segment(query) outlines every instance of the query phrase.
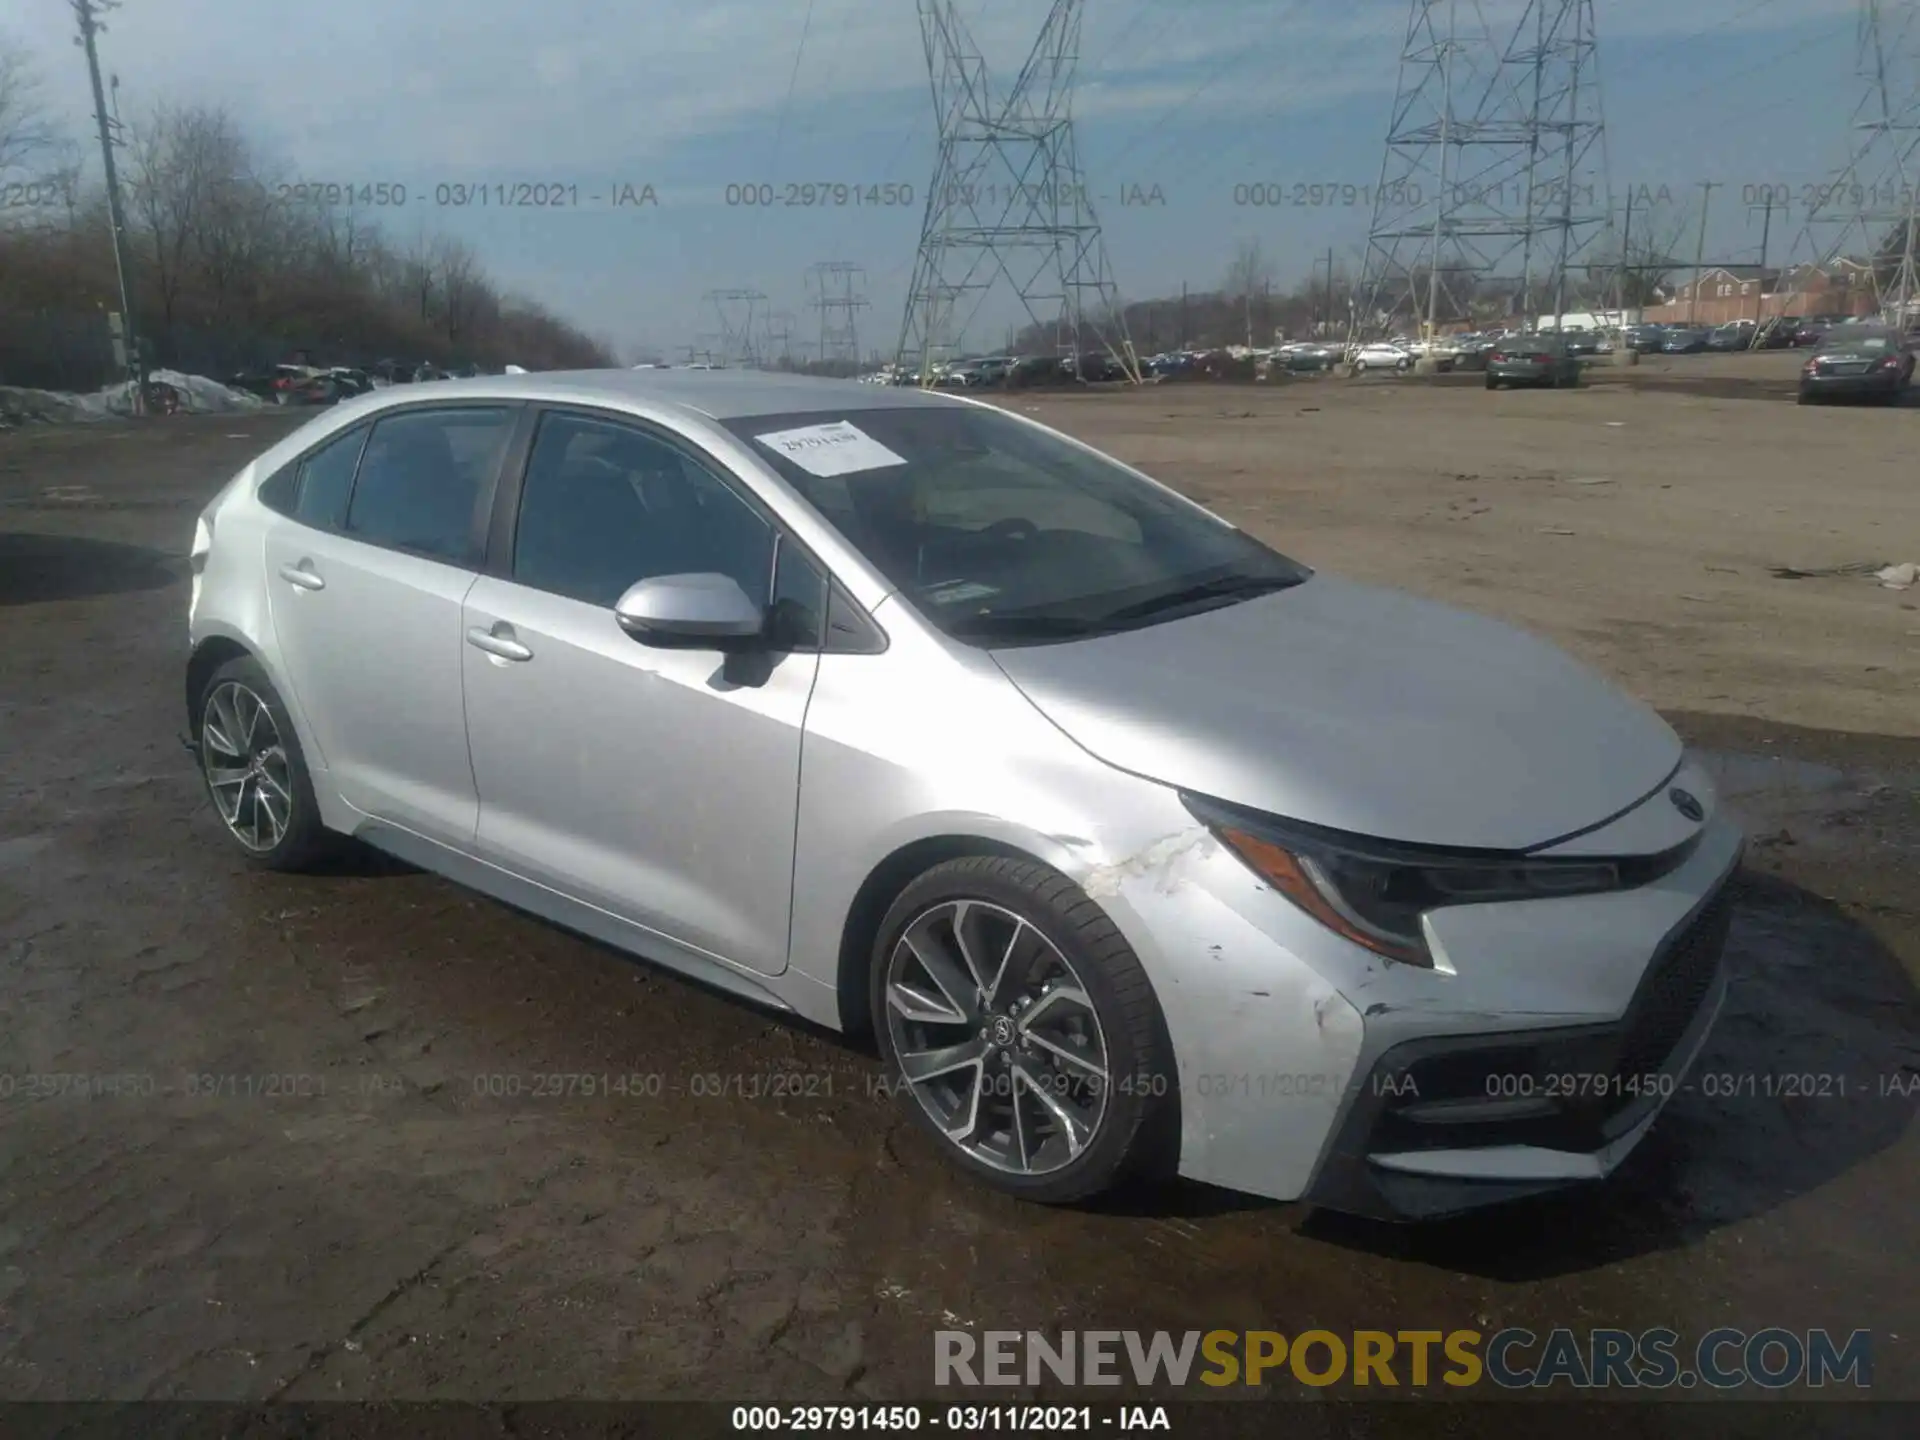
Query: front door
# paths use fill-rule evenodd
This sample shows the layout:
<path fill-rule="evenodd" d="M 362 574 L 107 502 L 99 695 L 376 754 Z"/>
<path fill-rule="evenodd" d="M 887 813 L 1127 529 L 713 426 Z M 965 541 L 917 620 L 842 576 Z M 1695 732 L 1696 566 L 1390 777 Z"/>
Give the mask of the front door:
<path fill-rule="evenodd" d="M 507 576 L 482 576 L 465 599 L 463 647 L 469 745 L 480 801 L 477 850 L 485 859 L 698 951 L 766 975 L 786 968 L 802 731 L 818 653 L 798 644 L 743 670 L 717 650 L 649 648 L 627 635 L 613 619 L 617 597 L 640 579 L 690 571 L 726 573 L 762 605 L 803 591 L 817 609 L 818 581 L 798 555 L 774 577 L 777 531 L 710 459 L 665 436 L 606 418 L 556 411 L 544 415 L 529 455 Z"/>

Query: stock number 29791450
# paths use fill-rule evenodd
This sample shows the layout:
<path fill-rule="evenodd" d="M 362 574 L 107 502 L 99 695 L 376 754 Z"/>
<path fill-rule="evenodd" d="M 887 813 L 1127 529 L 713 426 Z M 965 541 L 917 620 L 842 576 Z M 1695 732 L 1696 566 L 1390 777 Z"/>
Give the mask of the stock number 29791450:
<path fill-rule="evenodd" d="M 787 1434 L 798 1432 L 917 1431 L 922 1427 L 923 1417 L 920 1407 L 912 1405 L 821 1406 L 817 1405 L 769 1406 L 735 1406 L 731 1411 L 730 1428 L 736 1431 L 769 1431 Z"/>

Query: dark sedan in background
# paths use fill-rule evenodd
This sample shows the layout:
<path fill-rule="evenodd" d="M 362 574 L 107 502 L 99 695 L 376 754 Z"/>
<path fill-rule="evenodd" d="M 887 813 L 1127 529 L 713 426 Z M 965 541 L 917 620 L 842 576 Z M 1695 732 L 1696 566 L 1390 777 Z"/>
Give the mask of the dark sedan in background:
<path fill-rule="evenodd" d="M 1661 352 L 1669 354 L 1688 354 L 1704 352 L 1707 348 L 1711 332 L 1704 328 L 1679 326 L 1669 328 L 1662 337 Z"/>
<path fill-rule="evenodd" d="M 1554 335 L 1525 335 L 1503 338 L 1487 355 L 1485 388 L 1492 390 L 1512 385 L 1560 388 L 1578 385 L 1582 365 L 1577 356 L 1570 353 L 1564 340 Z"/>
<path fill-rule="evenodd" d="M 1887 326 L 1851 323 L 1829 330 L 1800 373 L 1798 401 L 1803 405 L 1838 396 L 1868 397 L 1894 404 L 1908 389 L 1915 369 L 1915 355 L 1906 338 Z"/>

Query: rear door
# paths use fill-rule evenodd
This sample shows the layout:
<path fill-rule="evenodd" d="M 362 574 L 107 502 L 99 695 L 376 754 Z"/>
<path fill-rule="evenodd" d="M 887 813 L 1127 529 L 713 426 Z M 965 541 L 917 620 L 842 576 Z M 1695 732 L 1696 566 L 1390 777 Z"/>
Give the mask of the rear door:
<path fill-rule="evenodd" d="M 467 597 L 462 621 L 468 743 L 480 800 L 477 852 L 491 862 L 707 955 L 768 975 L 786 968 L 802 733 L 816 672 L 825 594 L 825 573 L 782 532 L 721 464 L 672 435 L 618 417 L 555 409 L 541 415 L 518 493 L 503 492 L 486 571 Z M 613 617 L 618 596 L 640 579 L 693 572 L 725 573 L 771 612 L 772 639 L 766 653 L 731 660 L 716 649 L 648 647 L 625 634 Z"/>
<path fill-rule="evenodd" d="M 461 604 L 476 578 L 491 501 L 521 406 L 492 404 L 406 409 L 354 428 L 299 461 L 289 511 L 269 526 L 264 549 L 271 614 L 284 671 L 333 788 L 361 813 L 452 845 L 470 845 L 479 808 L 466 746 L 461 669 Z"/>

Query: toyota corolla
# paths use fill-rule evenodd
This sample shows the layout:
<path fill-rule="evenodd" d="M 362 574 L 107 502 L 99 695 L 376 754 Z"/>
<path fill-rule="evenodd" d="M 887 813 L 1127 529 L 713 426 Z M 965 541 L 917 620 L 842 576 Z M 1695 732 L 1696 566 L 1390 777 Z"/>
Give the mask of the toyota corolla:
<path fill-rule="evenodd" d="M 197 520 L 185 682 L 190 738 L 225 838 L 259 866 L 298 870 L 350 837 L 768 1008 L 874 1039 L 903 1102 L 936 1146 L 978 1179 L 1034 1201 L 1065 1202 L 1169 1171 L 1271 1197 L 1398 1217 L 1428 1216 L 1606 1177 L 1643 1136 L 1698 1050 L 1721 1002 L 1728 882 L 1743 843 L 1705 776 L 1664 721 L 1543 641 L 1494 620 L 1310 570 L 1130 467 L 1023 417 L 956 396 L 739 372 L 609 371 L 517 375 L 380 391 L 329 410 L 242 469 Z"/>

